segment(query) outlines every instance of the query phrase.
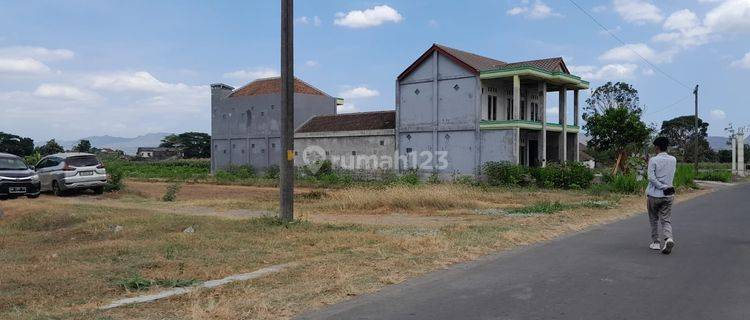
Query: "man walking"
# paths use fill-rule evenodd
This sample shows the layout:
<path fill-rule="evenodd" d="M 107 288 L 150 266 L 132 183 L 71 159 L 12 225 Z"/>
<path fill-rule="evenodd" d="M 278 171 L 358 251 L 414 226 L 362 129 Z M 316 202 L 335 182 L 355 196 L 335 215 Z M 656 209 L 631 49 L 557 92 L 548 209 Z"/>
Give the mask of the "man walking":
<path fill-rule="evenodd" d="M 676 169 L 676 158 L 666 153 L 669 145 L 669 140 L 665 137 L 657 137 L 653 143 L 656 149 L 657 155 L 650 159 L 648 165 L 648 171 L 647 204 L 651 230 L 652 241 L 650 248 L 654 250 L 660 250 L 664 254 L 670 254 L 675 244 L 673 238 L 671 222 L 671 211 L 675 190 L 673 186 L 673 182 Z M 662 246 L 659 237 L 659 224 L 660 222 L 664 241 Z"/>

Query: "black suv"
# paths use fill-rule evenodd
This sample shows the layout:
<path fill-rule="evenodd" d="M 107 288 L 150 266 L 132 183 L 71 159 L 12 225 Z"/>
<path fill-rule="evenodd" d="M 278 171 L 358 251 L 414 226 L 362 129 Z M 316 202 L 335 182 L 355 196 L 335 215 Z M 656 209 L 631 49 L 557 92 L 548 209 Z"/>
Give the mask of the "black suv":
<path fill-rule="evenodd" d="M 40 194 L 40 181 L 39 177 L 34 170 L 25 164 L 22 158 L 11 154 L 4 153 L 0 153 L 0 199 L 14 198 L 20 196 L 26 196 L 30 198 L 37 198 Z"/>

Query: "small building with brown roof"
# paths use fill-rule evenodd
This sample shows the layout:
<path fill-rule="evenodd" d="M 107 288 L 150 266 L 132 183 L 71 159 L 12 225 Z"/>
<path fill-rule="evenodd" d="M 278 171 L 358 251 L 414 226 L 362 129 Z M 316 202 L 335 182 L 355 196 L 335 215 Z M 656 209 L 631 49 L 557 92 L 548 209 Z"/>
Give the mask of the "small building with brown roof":
<path fill-rule="evenodd" d="M 280 135 L 281 77 L 274 77 L 255 80 L 244 86 L 236 89 L 225 84 L 211 84 L 211 126 L 212 148 L 211 167 L 213 172 L 226 169 L 232 166 L 250 165 L 260 170 L 279 163 L 281 150 Z M 343 103 L 341 99 L 329 95 L 317 88 L 299 79 L 294 80 L 295 129 L 312 117 L 323 115 L 335 115 L 337 106 Z"/>
<path fill-rule="evenodd" d="M 295 164 L 299 166 L 315 163 L 317 160 L 329 159 L 334 167 L 352 170 L 380 170 L 394 169 L 393 161 L 395 153 L 395 123 L 396 111 L 387 111 L 365 112 L 334 115 L 326 115 L 313 117 L 297 129 L 295 135 Z"/>

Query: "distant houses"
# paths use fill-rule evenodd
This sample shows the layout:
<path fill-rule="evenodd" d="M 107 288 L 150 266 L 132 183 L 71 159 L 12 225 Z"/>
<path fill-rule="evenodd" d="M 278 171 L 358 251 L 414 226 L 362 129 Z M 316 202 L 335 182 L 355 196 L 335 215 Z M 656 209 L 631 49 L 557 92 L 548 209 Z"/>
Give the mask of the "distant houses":
<path fill-rule="evenodd" d="M 156 147 L 139 147 L 136 153 L 136 157 L 145 159 L 150 160 L 158 160 L 175 159 L 182 158 L 182 154 L 179 149 L 174 148 Z"/>

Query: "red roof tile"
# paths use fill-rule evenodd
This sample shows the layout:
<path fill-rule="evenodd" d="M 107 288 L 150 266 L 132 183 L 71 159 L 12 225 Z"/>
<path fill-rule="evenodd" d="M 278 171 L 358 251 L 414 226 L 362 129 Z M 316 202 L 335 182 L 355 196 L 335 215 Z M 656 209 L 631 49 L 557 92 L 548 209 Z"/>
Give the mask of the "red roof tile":
<path fill-rule="evenodd" d="M 245 96 L 251 96 L 276 93 L 281 93 L 281 77 L 274 77 L 272 78 L 258 79 L 242 87 L 237 89 L 232 93 L 231 92 L 230 97 Z M 295 77 L 294 85 L 295 93 L 315 95 L 328 96 L 326 93 Z"/>

